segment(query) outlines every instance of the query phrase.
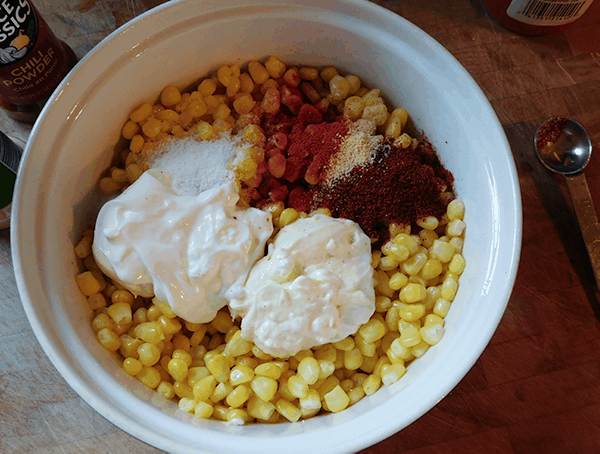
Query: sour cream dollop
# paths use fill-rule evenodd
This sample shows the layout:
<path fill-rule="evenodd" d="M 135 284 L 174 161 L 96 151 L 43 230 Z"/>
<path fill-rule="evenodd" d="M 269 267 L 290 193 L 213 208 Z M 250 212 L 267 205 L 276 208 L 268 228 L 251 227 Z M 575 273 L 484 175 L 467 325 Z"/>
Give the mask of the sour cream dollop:
<path fill-rule="evenodd" d="M 203 323 L 211 321 L 219 310 L 226 305 L 228 299 L 243 294 L 242 287 L 253 264 L 263 256 L 266 242 L 273 232 L 271 214 L 255 208 L 240 209 L 235 206 L 239 198 L 235 182 L 225 183 L 194 196 L 181 196 L 174 191 L 168 177 L 159 170 L 153 169 L 146 172 L 120 195 L 103 206 L 97 218 L 92 253 L 103 272 L 123 285 L 135 295 L 146 297 L 156 296 L 160 301 L 168 303 L 177 315 L 192 323 Z"/>
<path fill-rule="evenodd" d="M 304 349 L 344 339 L 369 320 L 375 309 L 374 279 L 371 264 L 371 241 L 354 221 L 343 219 L 336 219 L 321 214 L 298 220 L 282 229 L 268 249 L 268 254 L 254 265 L 247 279 L 242 297 L 231 298 L 230 309 L 242 316 L 242 337 L 251 340 L 266 353 L 279 357 L 291 356 Z"/>

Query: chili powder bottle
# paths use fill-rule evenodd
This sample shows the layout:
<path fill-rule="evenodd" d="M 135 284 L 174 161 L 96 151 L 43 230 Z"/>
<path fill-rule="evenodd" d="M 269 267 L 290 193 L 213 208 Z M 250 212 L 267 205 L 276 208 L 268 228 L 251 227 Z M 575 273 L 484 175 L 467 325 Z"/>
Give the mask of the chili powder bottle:
<path fill-rule="evenodd" d="M 0 104 L 13 119 L 30 123 L 34 122 L 48 98 L 77 61 L 76 55 L 68 45 L 57 38 L 29 0 L 0 0 Z"/>
<path fill-rule="evenodd" d="M 571 26 L 575 21 L 581 17 L 593 2 L 593 0 L 481 0 L 484 6 L 489 14 L 503 26 L 515 32 L 530 35 L 539 35 L 559 32 Z"/>

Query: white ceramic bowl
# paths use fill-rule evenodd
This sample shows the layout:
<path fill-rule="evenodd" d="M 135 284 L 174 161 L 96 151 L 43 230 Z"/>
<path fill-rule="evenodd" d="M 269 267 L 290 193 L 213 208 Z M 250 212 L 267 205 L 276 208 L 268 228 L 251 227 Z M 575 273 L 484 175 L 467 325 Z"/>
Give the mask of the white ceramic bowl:
<path fill-rule="evenodd" d="M 441 46 L 421 30 L 387 10 L 359 0 L 259 0 L 222 0 L 218 2 L 183 0 L 166 3 L 118 29 L 85 57 L 57 90 L 32 131 L 19 174 L 12 219 L 14 265 L 23 304 L 38 339 L 53 363 L 73 388 L 99 413 L 132 435 L 156 447 L 173 452 L 341 452 L 358 450 L 392 435 L 428 411 L 460 381 L 481 354 L 500 321 L 515 278 L 521 242 L 521 217 L 520 196 L 513 159 L 501 126 L 488 101 L 464 68 Z M 358 75 L 370 86 L 383 88 L 391 105 L 405 107 L 436 148 L 445 166 L 455 174 L 457 195 L 466 203 L 467 234 L 463 253 L 468 265 L 460 281 L 460 290 L 448 316 L 446 337 L 423 357 L 410 366 L 406 375 L 394 386 L 384 388 L 344 412 L 318 417 L 301 423 L 231 427 L 219 422 L 202 420 L 178 410 L 176 406 L 150 391 L 122 371 L 119 362 L 99 345 L 89 325 L 91 314 L 73 279 L 78 270 L 72 247 L 94 218 L 99 200 L 94 189 L 99 176 L 109 165 L 122 125 L 129 111 L 142 100 L 154 98 L 164 86 L 174 82 L 184 86 L 223 63 L 244 62 L 273 54 L 292 62 L 335 66 Z"/>

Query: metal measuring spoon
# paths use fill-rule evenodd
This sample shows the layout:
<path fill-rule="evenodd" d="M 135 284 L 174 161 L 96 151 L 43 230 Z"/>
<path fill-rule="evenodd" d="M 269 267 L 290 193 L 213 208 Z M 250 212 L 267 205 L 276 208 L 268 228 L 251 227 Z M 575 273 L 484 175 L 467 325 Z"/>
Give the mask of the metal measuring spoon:
<path fill-rule="evenodd" d="M 600 287 L 600 227 L 593 202 L 583 170 L 588 163 L 592 152 L 592 144 L 590 138 L 581 124 L 571 119 L 560 117 L 555 117 L 548 120 L 538 129 L 534 141 L 535 150 L 542 164 L 551 171 L 564 174 L 572 202 L 593 269 L 597 285 Z"/>

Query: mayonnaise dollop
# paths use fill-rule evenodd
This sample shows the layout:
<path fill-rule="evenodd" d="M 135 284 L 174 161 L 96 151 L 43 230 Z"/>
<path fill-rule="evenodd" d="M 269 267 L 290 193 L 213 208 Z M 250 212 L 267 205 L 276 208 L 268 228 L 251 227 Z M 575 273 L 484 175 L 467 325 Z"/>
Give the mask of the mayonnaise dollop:
<path fill-rule="evenodd" d="M 93 254 L 103 272 L 119 282 L 134 294 L 146 297 L 156 296 L 160 301 L 167 302 L 178 316 L 192 323 L 204 323 L 212 320 L 219 309 L 226 305 L 228 299 L 243 294 L 242 286 L 252 265 L 263 256 L 266 242 L 273 232 L 271 214 L 254 208 L 239 209 L 235 206 L 239 196 L 235 182 L 228 182 L 203 192 L 197 196 L 180 196 L 175 193 L 167 176 L 159 170 L 153 169 L 146 172 L 120 195 L 103 206 L 98 216 L 94 235 Z"/>
<path fill-rule="evenodd" d="M 247 279 L 242 297 L 232 298 L 229 305 L 234 312 L 242 316 L 242 337 L 251 340 L 266 353 L 279 357 L 291 356 L 302 350 L 327 343 L 340 341 L 357 330 L 360 326 L 368 321 L 375 309 L 374 279 L 371 264 L 371 242 L 354 221 L 332 218 L 321 214 L 298 220 L 282 229 L 268 249 L 268 254 L 254 265 Z"/>

